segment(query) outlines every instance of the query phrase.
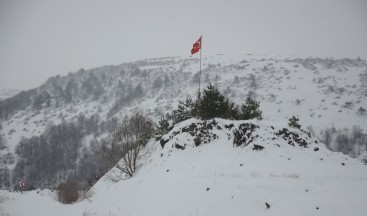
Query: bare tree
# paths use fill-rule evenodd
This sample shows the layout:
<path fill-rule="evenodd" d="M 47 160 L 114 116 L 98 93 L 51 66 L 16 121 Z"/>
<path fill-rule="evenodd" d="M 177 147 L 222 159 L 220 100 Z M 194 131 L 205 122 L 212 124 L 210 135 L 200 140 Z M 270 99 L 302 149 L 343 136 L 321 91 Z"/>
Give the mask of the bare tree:
<path fill-rule="evenodd" d="M 114 135 L 117 142 L 121 144 L 122 148 L 122 159 L 117 163 L 116 167 L 121 171 L 128 177 L 132 177 L 137 169 L 140 165 L 141 159 L 145 157 L 147 153 L 146 144 L 153 135 L 154 134 L 153 125 L 152 121 L 146 117 L 140 114 L 136 114 L 130 118 L 126 116 L 117 130 Z"/>

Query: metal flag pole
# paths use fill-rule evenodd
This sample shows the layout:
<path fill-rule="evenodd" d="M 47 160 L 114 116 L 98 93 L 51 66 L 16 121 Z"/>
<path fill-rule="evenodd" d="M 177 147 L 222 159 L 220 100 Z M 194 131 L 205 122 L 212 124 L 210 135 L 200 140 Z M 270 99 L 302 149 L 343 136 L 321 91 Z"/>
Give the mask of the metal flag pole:
<path fill-rule="evenodd" d="M 201 63 L 202 49 L 202 36 L 201 34 L 200 41 L 200 64 L 199 79 L 199 87 L 198 100 L 200 100 L 200 94 L 201 94 L 200 90 L 201 76 Z"/>

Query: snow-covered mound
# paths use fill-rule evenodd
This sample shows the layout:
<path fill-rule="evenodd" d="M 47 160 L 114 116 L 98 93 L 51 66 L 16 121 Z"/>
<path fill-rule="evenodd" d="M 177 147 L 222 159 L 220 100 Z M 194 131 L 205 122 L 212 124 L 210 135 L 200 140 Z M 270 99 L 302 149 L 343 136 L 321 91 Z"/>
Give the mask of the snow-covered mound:
<path fill-rule="evenodd" d="M 133 178 L 114 183 L 108 180 L 112 171 L 102 178 L 92 189 L 95 196 L 73 205 L 58 204 L 52 196 L 47 197 L 30 192 L 24 194 L 4 193 L 0 194 L 0 210 L 6 215 L 139 215 L 266 215 L 356 215 L 360 216 L 365 215 L 365 205 L 367 201 L 367 167 L 357 160 L 339 153 L 335 153 L 328 150 L 308 133 L 297 129 L 288 128 L 285 124 L 279 123 L 248 121 L 233 121 L 218 119 L 206 121 L 191 119 L 177 125 L 159 141 L 149 143 L 147 147 L 151 153 L 145 160 Z"/>

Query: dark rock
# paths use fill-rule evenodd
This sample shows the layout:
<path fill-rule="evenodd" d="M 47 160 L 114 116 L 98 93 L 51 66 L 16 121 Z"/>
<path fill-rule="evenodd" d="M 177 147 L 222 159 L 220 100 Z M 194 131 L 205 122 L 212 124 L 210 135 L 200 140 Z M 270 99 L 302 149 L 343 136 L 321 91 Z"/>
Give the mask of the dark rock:
<path fill-rule="evenodd" d="M 318 151 L 319 149 L 320 148 L 316 147 L 315 146 L 314 151 Z"/>
<path fill-rule="evenodd" d="M 342 166 L 345 166 L 345 163 L 341 163 Z"/>
<path fill-rule="evenodd" d="M 210 189 L 211 188 L 207 187 L 206 191 L 209 191 Z"/>

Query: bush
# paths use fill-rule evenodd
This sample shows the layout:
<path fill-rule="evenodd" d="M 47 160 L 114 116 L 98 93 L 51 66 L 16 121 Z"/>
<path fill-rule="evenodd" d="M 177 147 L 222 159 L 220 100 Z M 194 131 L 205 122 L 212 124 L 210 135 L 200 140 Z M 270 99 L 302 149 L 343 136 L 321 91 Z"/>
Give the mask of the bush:
<path fill-rule="evenodd" d="M 291 127 L 295 128 L 300 129 L 301 125 L 297 122 L 299 122 L 299 118 L 297 118 L 294 116 L 292 116 L 289 120 L 289 124 L 288 122 L 289 127 Z"/>
<path fill-rule="evenodd" d="M 159 122 L 159 126 L 158 126 L 156 131 L 155 134 L 155 138 L 157 141 L 161 139 L 161 137 L 169 132 L 171 128 L 169 122 L 165 118 L 161 118 L 161 120 Z"/>
<path fill-rule="evenodd" d="M 79 197 L 78 191 L 79 187 L 78 183 L 76 181 L 68 180 L 65 182 L 60 183 L 57 189 L 58 189 L 58 199 L 61 203 L 66 204 L 68 204 L 73 203 L 77 201 Z"/>

